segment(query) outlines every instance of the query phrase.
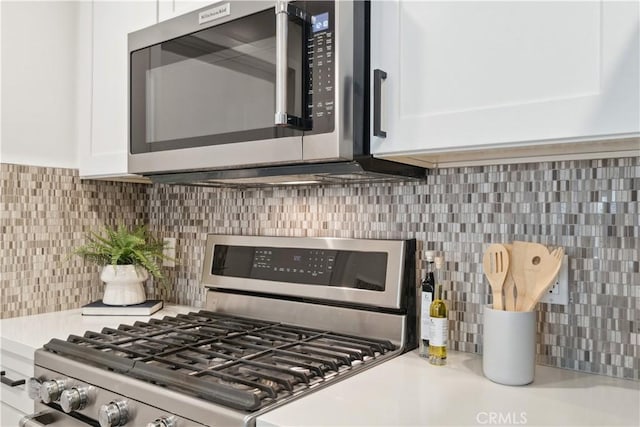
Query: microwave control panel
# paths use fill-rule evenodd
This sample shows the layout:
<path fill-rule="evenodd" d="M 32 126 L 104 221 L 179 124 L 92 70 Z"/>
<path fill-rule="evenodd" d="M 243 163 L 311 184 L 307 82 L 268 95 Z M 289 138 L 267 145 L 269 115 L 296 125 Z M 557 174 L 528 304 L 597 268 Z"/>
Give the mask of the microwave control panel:
<path fill-rule="evenodd" d="M 334 130 L 335 102 L 335 38 L 333 8 L 333 4 L 325 2 L 319 2 L 316 6 L 310 1 L 307 13 L 311 15 L 311 23 L 310 36 L 307 40 L 307 51 L 309 59 L 309 88 L 308 97 L 309 117 L 313 123 L 313 130 L 306 133 L 312 134 L 329 133 Z"/>

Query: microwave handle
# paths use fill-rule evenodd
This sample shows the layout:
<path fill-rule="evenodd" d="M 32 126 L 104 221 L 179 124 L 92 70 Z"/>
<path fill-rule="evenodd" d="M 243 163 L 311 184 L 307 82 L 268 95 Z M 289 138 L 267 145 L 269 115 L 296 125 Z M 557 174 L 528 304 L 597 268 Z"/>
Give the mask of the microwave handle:
<path fill-rule="evenodd" d="M 308 16 L 305 12 L 283 0 L 277 0 L 275 9 L 276 17 L 276 74 L 275 115 L 275 125 L 278 126 L 294 128 L 302 130 L 307 130 L 311 129 L 311 120 L 307 118 L 309 114 L 307 98 L 309 90 L 308 83 L 308 67 L 304 65 L 302 71 L 304 74 L 302 80 L 305 86 L 302 90 L 303 114 L 303 118 L 287 114 L 288 62 L 288 23 L 291 17 L 303 26 L 303 37 L 308 38 Z M 306 40 L 303 40 L 303 50 L 304 60 L 303 64 L 309 64 L 309 59 L 306 47 Z"/>

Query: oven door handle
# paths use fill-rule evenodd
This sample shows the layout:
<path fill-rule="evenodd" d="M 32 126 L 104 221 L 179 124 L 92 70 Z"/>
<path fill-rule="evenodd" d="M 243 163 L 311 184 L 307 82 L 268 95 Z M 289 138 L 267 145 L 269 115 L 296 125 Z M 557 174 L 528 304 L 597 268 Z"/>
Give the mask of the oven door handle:
<path fill-rule="evenodd" d="M 37 417 L 45 416 L 53 411 L 44 411 L 24 416 L 19 421 L 19 427 L 39 427 L 49 425 L 37 421 Z"/>
<path fill-rule="evenodd" d="M 276 21 L 276 63 L 275 126 L 288 127 L 303 130 L 310 130 L 312 125 L 310 114 L 309 99 L 310 95 L 309 76 L 309 55 L 307 43 L 310 33 L 310 25 L 309 18 L 306 12 L 284 0 L 277 0 L 275 9 Z M 301 65 L 302 81 L 302 94 L 301 98 L 302 106 L 302 117 L 290 115 L 287 111 L 288 87 L 288 24 L 291 19 L 302 26 L 302 56 L 303 60 Z"/>
<path fill-rule="evenodd" d="M 49 427 L 53 426 L 68 427 L 85 427 L 89 424 L 83 422 L 66 414 L 57 411 L 52 409 L 53 410 L 44 410 L 22 417 L 19 421 L 19 427 Z"/>

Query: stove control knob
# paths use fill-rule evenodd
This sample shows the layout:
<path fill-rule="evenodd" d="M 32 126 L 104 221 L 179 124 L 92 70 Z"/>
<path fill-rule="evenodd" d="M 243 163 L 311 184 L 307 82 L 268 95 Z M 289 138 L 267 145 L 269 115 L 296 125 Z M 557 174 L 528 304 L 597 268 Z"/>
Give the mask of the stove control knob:
<path fill-rule="evenodd" d="M 28 380 L 27 385 L 27 390 L 29 398 L 33 400 L 38 400 L 39 398 L 40 389 L 41 385 L 41 381 L 38 378 L 32 377 Z"/>
<path fill-rule="evenodd" d="M 148 426 L 146 427 L 177 427 L 177 423 L 176 418 L 172 416 L 170 417 L 163 416 L 146 425 Z"/>
<path fill-rule="evenodd" d="M 68 413 L 85 408 L 88 402 L 88 387 L 75 387 L 70 389 L 62 391 L 60 398 L 60 405 L 64 411 L 64 412 Z"/>
<path fill-rule="evenodd" d="M 128 420 L 129 411 L 127 402 L 123 400 L 114 400 L 108 404 L 102 405 L 99 410 L 99 423 L 101 427 L 111 427 L 122 426 L 126 424 Z"/>
<path fill-rule="evenodd" d="M 49 403 L 54 402 L 59 400 L 61 394 L 65 389 L 65 380 L 55 379 L 42 382 L 39 388 L 39 394 L 40 400 L 44 403 Z"/>

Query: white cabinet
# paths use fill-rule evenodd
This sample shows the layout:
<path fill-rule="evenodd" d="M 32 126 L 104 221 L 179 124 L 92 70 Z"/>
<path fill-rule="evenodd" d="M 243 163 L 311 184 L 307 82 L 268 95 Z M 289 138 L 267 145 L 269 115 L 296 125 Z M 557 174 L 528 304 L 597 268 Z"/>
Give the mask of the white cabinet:
<path fill-rule="evenodd" d="M 30 399 L 27 392 L 26 383 L 34 374 L 33 361 L 33 355 L 29 358 L 24 355 L 15 353 L 7 349 L 3 342 L 0 349 L 0 360 L 1 369 L 6 380 L 17 381 L 24 381 L 24 384 L 12 385 L 4 383 L 0 384 L 0 426 L 15 426 L 19 425 L 18 421 L 24 416 L 34 412 L 34 401 Z"/>
<path fill-rule="evenodd" d="M 373 69 L 381 69 L 388 74 L 381 87 L 381 127 L 387 134 L 386 138 L 372 136 L 371 147 L 374 155 L 417 163 L 442 160 L 438 154 L 482 149 L 481 156 L 499 156 L 502 149 L 534 146 L 560 142 L 572 142 L 560 149 L 581 151 L 585 146 L 573 142 L 634 137 L 640 136 L 639 2 L 584 1 L 574 2 L 470 2 L 398 1 L 372 1 L 371 22 L 372 53 L 371 62 L 373 87 Z M 620 147 L 631 150 L 640 148 L 637 139 L 626 139 Z M 487 155 L 486 148 L 497 149 Z"/>
<path fill-rule="evenodd" d="M 24 416 L 29 414 L 24 413 L 1 401 L 0 402 L 0 426 L 16 426 L 20 425 L 19 422 Z"/>
<path fill-rule="evenodd" d="M 78 115 L 79 119 L 78 132 L 80 159 L 80 177 L 110 177 L 127 176 L 128 126 L 128 49 L 127 34 L 157 22 L 157 3 L 152 1 L 95 1 L 80 5 L 79 19 L 80 33 L 91 34 L 90 43 L 86 40 L 79 39 L 79 64 Z"/>
<path fill-rule="evenodd" d="M 76 168 L 78 164 L 74 137 L 75 105 L 73 96 L 76 83 L 74 65 L 76 59 L 75 44 L 77 35 L 75 29 L 76 9 L 75 2 L 63 1 L 0 1 L 2 42 L 0 51 L 2 74 L 0 96 L 2 129 L 1 133 L 0 156 L 2 163 L 8 163 L 63 168 Z"/>
<path fill-rule="evenodd" d="M 160 21 L 184 14 L 202 7 L 216 3 L 216 0 L 159 0 L 158 5 L 158 16 Z"/>

